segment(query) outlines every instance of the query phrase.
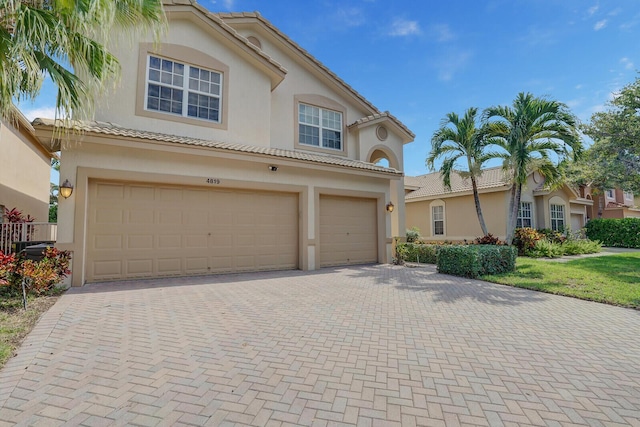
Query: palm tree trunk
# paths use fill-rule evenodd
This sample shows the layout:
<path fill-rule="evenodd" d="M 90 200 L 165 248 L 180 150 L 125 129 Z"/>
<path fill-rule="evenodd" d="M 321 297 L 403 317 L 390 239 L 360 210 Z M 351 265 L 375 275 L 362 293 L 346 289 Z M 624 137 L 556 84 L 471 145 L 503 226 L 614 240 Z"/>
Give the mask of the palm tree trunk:
<path fill-rule="evenodd" d="M 475 177 L 471 176 L 471 180 L 472 184 L 475 206 L 478 219 L 482 230 L 483 236 L 488 235 L 488 231 L 484 220 L 481 208 L 479 197 L 476 180 L 475 181 Z"/>
<path fill-rule="evenodd" d="M 517 224 L 517 218 L 518 216 L 522 190 L 522 184 L 513 184 L 511 195 L 512 201 L 510 204 L 511 211 L 510 212 L 510 216 L 508 222 L 509 223 L 507 233 L 507 244 L 510 245 L 512 244 Z"/>
<path fill-rule="evenodd" d="M 510 197 L 508 211 L 508 215 L 506 223 L 506 244 L 511 245 L 513 240 L 515 227 L 512 227 L 514 214 L 513 213 L 515 204 L 516 194 L 516 184 L 512 184 L 510 193 Z M 515 215 L 517 216 L 517 211 Z"/>

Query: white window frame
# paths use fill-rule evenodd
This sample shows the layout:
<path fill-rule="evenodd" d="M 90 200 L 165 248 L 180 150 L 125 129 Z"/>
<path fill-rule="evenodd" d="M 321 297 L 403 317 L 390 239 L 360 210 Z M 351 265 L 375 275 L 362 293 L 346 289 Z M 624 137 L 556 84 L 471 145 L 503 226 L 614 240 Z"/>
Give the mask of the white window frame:
<path fill-rule="evenodd" d="M 561 204 L 550 204 L 550 214 L 551 226 L 552 230 L 557 231 L 564 231 L 566 227 L 565 205 Z M 562 213 L 562 217 L 558 217 L 558 213 Z M 562 226 L 559 228 L 559 222 L 562 222 Z"/>
<path fill-rule="evenodd" d="M 614 199 L 615 197 L 614 190 L 612 189 L 607 189 L 606 192 L 606 197 L 610 199 Z"/>
<path fill-rule="evenodd" d="M 634 200 L 634 196 L 633 192 L 624 191 L 623 194 L 623 196 L 625 200 L 629 200 L 633 201 Z"/>
<path fill-rule="evenodd" d="M 222 123 L 223 105 L 223 73 L 221 72 L 189 64 L 184 62 L 166 58 L 153 54 L 148 54 L 146 62 L 145 79 L 145 89 L 144 108 L 147 111 L 209 122 L 218 124 Z M 182 91 L 181 108 L 181 113 L 166 111 L 149 107 L 149 93 L 150 85 L 155 85 L 166 88 Z M 182 85 L 165 83 L 150 79 L 151 63 L 151 58 L 156 58 L 162 61 L 169 61 L 175 64 L 181 65 L 183 69 L 182 80 Z M 199 117 L 199 113 L 192 115 L 189 114 L 189 95 L 194 95 L 207 97 L 218 101 L 217 109 L 207 107 L 212 110 L 217 110 L 217 119 L 205 117 Z M 196 80 L 190 76 L 192 70 L 204 71 L 218 76 L 218 82 L 204 82 L 199 78 Z M 210 86 L 217 86 L 217 93 L 213 93 L 191 87 L 191 83 L 206 84 Z"/>
<path fill-rule="evenodd" d="M 446 236 L 445 221 L 445 206 L 441 204 L 431 206 L 431 214 L 432 236 Z M 437 227 L 437 223 L 442 223 L 442 233 L 438 233 Z M 440 209 L 441 218 L 436 218 L 436 209 Z"/>
<path fill-rule="evenodd" d="M 344 118 L 342 112 L 321 107 L 301 102 L 298 102 L 298 145 L 337 151 L 343 152 L 344 140 L 343 124 Z M 317 129 L 318 144 L 309 143 L 303 141 L 303 137 L 306 135 L 303 131 L 303 125 L 313 129 Z M 339 147 L 325 146 L 325 131 L 330 132 L 335 132 L 339 133 Z M 336 122 L 329 117 L 332 116 L 339 118 L 339 123 L 331 128 L 330 122 Z M 317 111 L 317 115 L 309 115 L 302 112 L 307 109 L 313 112 Z M 307 117 L 311 117 L 311 121 L 307 121 Z M 312 120 L 317 118 L 317 124 Z M 309 135 L 313 137 L 316 135 Z"/>
<path fill-rule="evenodd" d="M 526 201 L 521 201 L 518 212 L 517 223 L 516 227 L 519 228 L 527 227 L 534 228 L 533 217 L 533 203 Z M 524 225 L 526 219 L 529 221 L 529 225 Z M 528 211 L 528 216 L 522 215 Z M 522 209 L 526 205 L 529 207 L 526 209 Z"/>

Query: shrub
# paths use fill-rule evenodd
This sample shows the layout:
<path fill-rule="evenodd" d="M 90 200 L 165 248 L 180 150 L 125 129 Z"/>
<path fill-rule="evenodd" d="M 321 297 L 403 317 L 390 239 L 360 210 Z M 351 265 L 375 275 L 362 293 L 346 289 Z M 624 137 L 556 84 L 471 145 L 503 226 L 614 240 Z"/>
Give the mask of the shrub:
<path fill-rule="evenodd" d="M 477 247 L 478 252 L 482 268 L 481 275 L 489 275 L 498 274 L 515 271 L 516 260 L 517 256 L 517 251 L 516 247 L 488 245 L 482 245 Z"/>
<path fill-rule="evenodd" d="M 473 243 L 479 245 L 500 245 L 504 243 L 497 239 L 499 238 L 494 236 L 490 233 L 482 237 L 479 237 L 474 240 Z"/>
<path fill-rule="evenodd" d="M 406 242 L 409 243 L 416 243 L 420 241 L 421 237 L 419 229 L 416 227 L 412 227 L 411 229 L 407 229 L 406 232 Z"/>
<path fill-rule="evenodd" d="M 396 257 L 401 260 L 407 262 L 416 262 L 432 264 L 436 264 L 436 259 L 439 246 L 430 244 L 406 243 L 398 243 L 396 246 Z"/>
<path fill-rule="evenodd" d="M 498 274 L 515 270 L 515 262 L 517 254 L 516 248 L 509 246 L 483 245 L 454 245 L 450 246 L 443 246 L 438 249 L 437 264 L 438 272 L 446 274 L 450 274 L 463 277 L 476 278 L 482 275 L 489 274 Z"/>
<path fill-rule="evenodd" d="M 24 279 L 28 291 L 38 294 L 48 291 L 55 285 L 61 282 L 70 273 L 69 266 L 71 257 L 69 251 L 61 251 L 55 248 L 46 248 L 43 259 L 39 261 L 29 260 L 23 254 L 13 255 L 15 254 L 5 255 L 0 251 L 0 284 L 9 288 L 9 290 L 17 291 L 21 286 Z"/>
<path fill-rule="evenodd" d="M 600 241 L 605 246 L 635 248 L 640 248 L 640 218 L 626 218 L 622 219 L 593 219 L 586 224 L 586 234 L 589 239 Z"/>
<path fill-rule="evenodd" d="M 14 272 L 16 268 L 16 260 L 14 254 L 5 254 L 0 250 L 0 286 L 6 286 L 10 284 L 10 277 Z"/>
<path fill-rule="evenodd" d="M 565 234 L 564 236 L 562 232 L 553 230 L 548 228 L 544 229 L 539 229 L 538 232 L 548 241 L 552 243 L 561 244 L 566 240 Z"/>
<path fill-rule="evenodd" d="M 561 244 L 551 242 L 545 239 L 541 239 L 535 243 L 534 247 L 526 252 L 525 255 L 536 258 L 546 257 L 549 258 L 555 258 L 560 257 L 564 254 L 563 249 Z"/>
<path fill-rule="evenodd" d="M 537 241 L 541 240 L 543 236 L 541 233 L 534 229 L 529 227 L 522 228 L 516 228 L 514 236 L 513 244 L 517 247 L 519 255 L 525 255 L 529 251 L 533 249 Z"/>
<path fill-rule="evenodd" d="M 598 241 L 587 240 L 583 239 L 584 240 L 568 240 L 563 243 L 562 247 L 564 255 L 575 255 L 584 254 L 597 253 L 601 251 L 602 247 L 601 243 Z"/>

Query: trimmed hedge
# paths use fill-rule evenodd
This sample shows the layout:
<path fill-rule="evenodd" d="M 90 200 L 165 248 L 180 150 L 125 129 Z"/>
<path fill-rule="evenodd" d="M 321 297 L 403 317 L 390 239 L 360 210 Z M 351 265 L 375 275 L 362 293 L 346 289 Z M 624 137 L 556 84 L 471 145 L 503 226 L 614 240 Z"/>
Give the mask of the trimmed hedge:
<path fill-rule="evenodd" d="M 403 261 L 424 263 L 431 264 L 436 264 L 437 253 L 440 245 L 421 244 L 413 243 L 397 243 L 396 250 L 397 257 Z"/>
<path fill-rule="evenodd" d="M 510 246 L 480 245 L 453 245 L 449 246 L 441 246 L 438 251 L 437 258 L 437 268 L 439 273 L 448 274 L 464 277 L 476 278 L 486 274 L 497 274 L 514 271 L 517 254 L 517 248 Z"/>
<path fill-rule="evenodd" d="M 640 248 L 640 218 L 626 218 L 622 219 L 593 219 L 586 224 L 586 234 L 589 239 L 600 241 L 604 246 L 634 248 Z"/>

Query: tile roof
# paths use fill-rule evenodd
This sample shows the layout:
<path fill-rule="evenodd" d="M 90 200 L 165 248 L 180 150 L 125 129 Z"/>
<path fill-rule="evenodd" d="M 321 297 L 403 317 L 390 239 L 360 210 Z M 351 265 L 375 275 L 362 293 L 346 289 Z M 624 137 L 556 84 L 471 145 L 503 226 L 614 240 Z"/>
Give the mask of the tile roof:
<path fill-rule="evenodd" d="M 431 173 L 419 176 L 407 176 L 404 180 L 406 186 L 414 187 L 418 187 L 418 189 L 407 194 L 404 198 L 408 201 L 413 199 L 472 191 L 472 185 L 470 180 L 461 178 L 457 173 L 451 174 L 451 190 L 449 191 L 444 188 L 440 172 Z M 501 167 L 487 168 L 477 180 L 478 189 L 487 189 L 505 187 L 509 185 L 505 179 L 504 173 Z"/>
<path fill-rule="evenodd" d="M 363 96 L 352 87 L 339 77 L 321 62 L 316 58 L 281 31 L 258 12 L 238 12 L 234 13 L 219 13 L 215 14 L 222 20 L 229 20 L 235 18 L 252 18 L 256 19 L 292 46 L 296 50 L 327 74 L 368 107 L 374 113 L 380 113 L 380 111 Z"/>
<path fill-rule="evenodd" d="M 315 65 L 327 74 L 349 92 L 368 107 L 372 111 L 372 115 L 367 117 L 372 120 L 382 117 L 387 117 L 394 121 L 399 127 L 413 137 L 415 136 L 399 119 L 387 112 L 382 113 L 362 95 L 333 72 L 316 58 L 281 31 L 265 18 L 258 12 L 233 12 L 229 13 L 217 13 L 215 14 L 223 20 L 231 20 L 235 18 L 251 18 L 256 19 L 292 46 L 296 50 Z"/>
<path fill-rule="evenodd" d="M 112 123 L 94 122 L 74 122 L 72 131 L 97 134 L 159 142 L 204 147 L 221 151 L 260 155 L 269 157 L 295 160 L 360 170 L 384 173 L 389 175 L 402 176 L 402 172 L 392 168 L 383 167 L 371 163 L 335 156 L 298 151 L 233 143 L 221 142 L 173 135 L 139 130 L 128 129 Z M 32 122 L 34 127 L 44 127 L 54 129 L 62 123 L 53 120 L 38 118 Z"/>
<path fill-rule="evenodd" d="M 413 138 L 415 138 L 415 134 L 410 130 L 398 119 L 388 111 L 374 114 L 366 117 L 359 119 L 355 122 L 349 126 L 349 127 L 363 124 L 380 119 L 388 118 L 391 120 L 405 132 Z"/>
<path fill-rule="evenodd" d="M 231 36 L 254 52 L 272 66 L 278 69 L 281 73 L 286 74 L 287 70 L 277 61 L 247 40 L 244 36 L 240 35 L 235 29 L 225 23 L 218 14 L 212 12 L 199 4 L 194 0 L 163 0 L 163 6 L 191 6 L 198 10 L 218 25 Z"/>

